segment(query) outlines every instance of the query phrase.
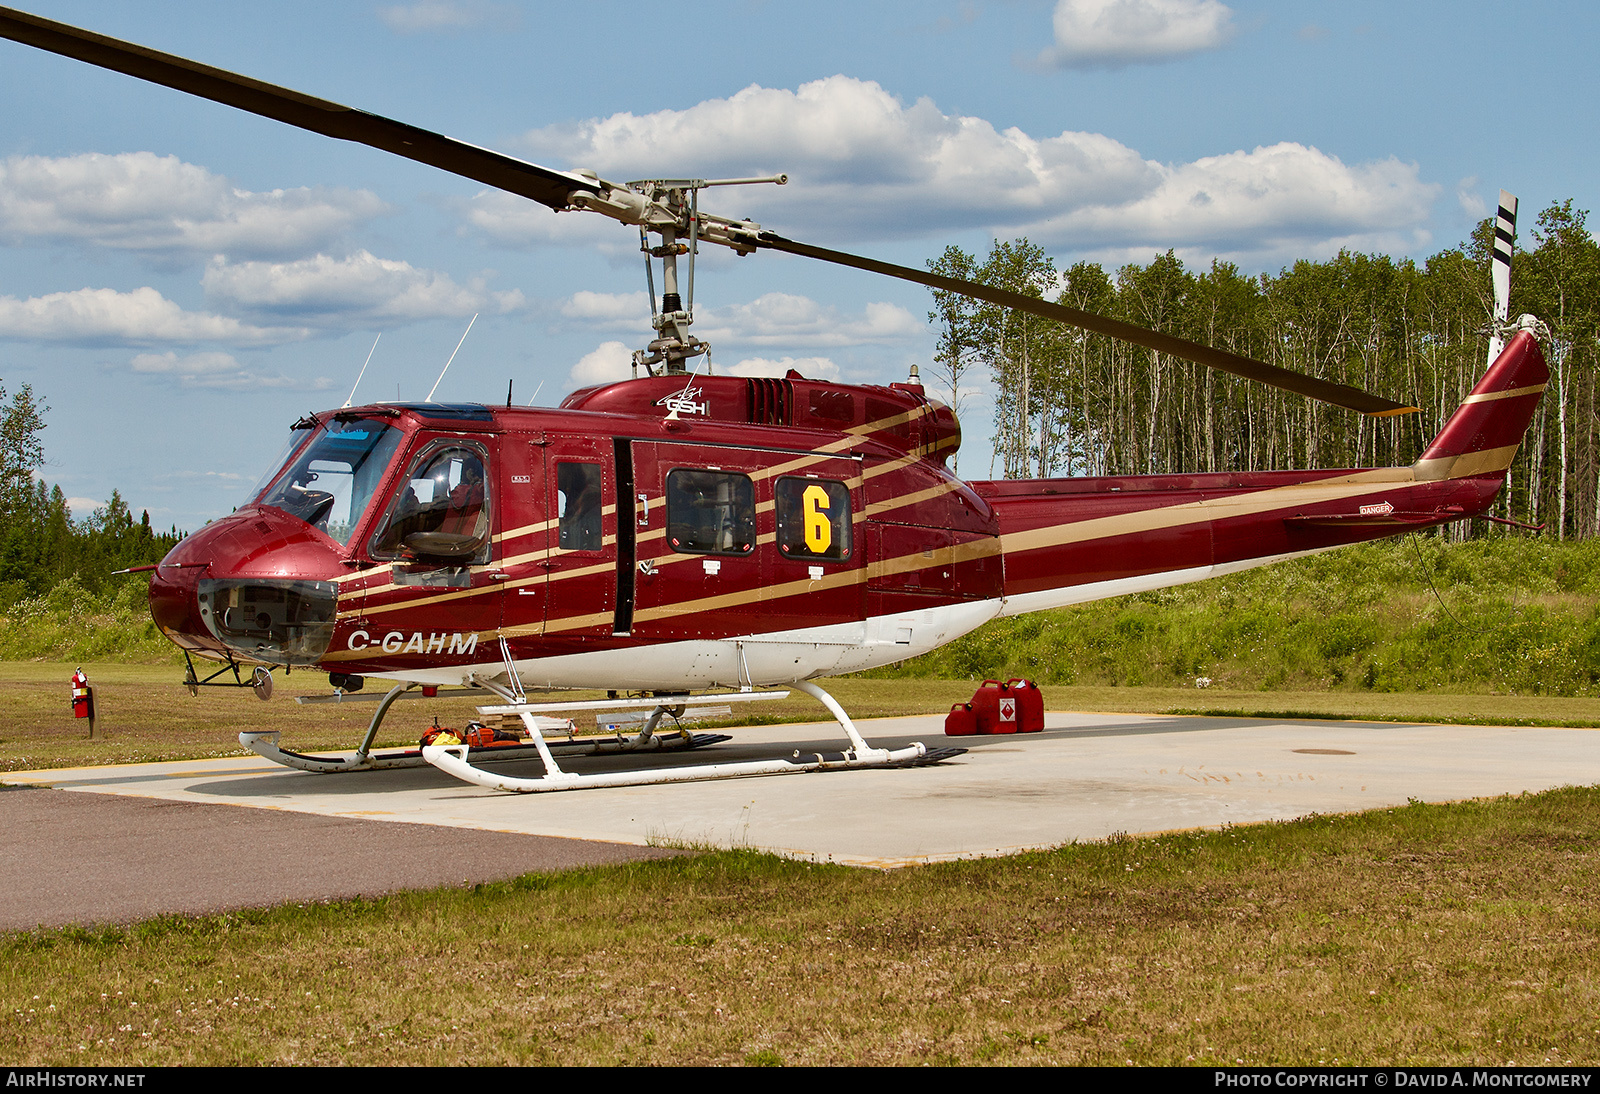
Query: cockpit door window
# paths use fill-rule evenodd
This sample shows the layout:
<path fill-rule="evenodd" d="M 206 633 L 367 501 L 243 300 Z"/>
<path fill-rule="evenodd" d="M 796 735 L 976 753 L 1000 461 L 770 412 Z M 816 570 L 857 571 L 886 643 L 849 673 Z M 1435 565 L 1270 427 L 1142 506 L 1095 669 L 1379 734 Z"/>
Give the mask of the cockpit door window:
<path fill-rule="evenodd" d="M 488 454 L 475 444 L 452 440 L 431 446 L 415 459 L 370 544 L 373 558 L 407 558 L 456 566 L 486 563 L 490 555 L 491 503 L 486 472 Z"/>

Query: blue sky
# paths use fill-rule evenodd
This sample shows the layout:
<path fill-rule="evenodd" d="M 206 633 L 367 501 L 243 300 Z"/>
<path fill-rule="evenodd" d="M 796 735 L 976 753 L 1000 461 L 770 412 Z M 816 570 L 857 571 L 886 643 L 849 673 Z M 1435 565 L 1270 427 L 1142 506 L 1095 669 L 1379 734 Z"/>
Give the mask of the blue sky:
<path fill-rule="evenodd" d="M 982 251 L 992 238 L 1026 235 L 1061 261 L 1143 262 L 1170 247 L 1195 266 L 1220 256 L 1255 272 L 1349 248 L 1421 256 L 1461 242 L 1504 185 L 1522 198 L 1524 241 L 1537 211 L 1565 197 L 1593 209 L 1596 12 L 1582 5 L 1287 3 L 1150 0 L 784 4 L 740 0 L 638 8 L 461 0 L 354 3 L 31 0 L 25 10 L 393 117 L 559 168 L 593 167 L 609 178 L 790 173 L 790 186 L 711 191 L 706 208 L 753 218 L 787 235 L 918 266 L 951 242 Z M 356 401 L 424 397 L 474 312 L 480 315 L 437 397 L 499 401 L 514 376 L 518 401 L 552 405 L 576 385 L 611 374 L 647 337 L 636 231 L 597 217 L 552 213 L 447 175 L 3 41 L 0 45 L 0 380 L 10 392 L 26 382 L 49 403 L 44 477 L 87 508 L 118 490 L 157 524 L 193 528 L 240 502 L 301 412 L 342 404 L 376 335 L 383 335 Z M 714 368 L 750 372 L 782 368 L 861 382 L 896 381 L 933 352 L 924 290 L 779 255 L 704 255 L 698 276 L 696 332 L 712 341 Z M 963 473 L 988 474 L 986 394 L 971 393 Z"/>

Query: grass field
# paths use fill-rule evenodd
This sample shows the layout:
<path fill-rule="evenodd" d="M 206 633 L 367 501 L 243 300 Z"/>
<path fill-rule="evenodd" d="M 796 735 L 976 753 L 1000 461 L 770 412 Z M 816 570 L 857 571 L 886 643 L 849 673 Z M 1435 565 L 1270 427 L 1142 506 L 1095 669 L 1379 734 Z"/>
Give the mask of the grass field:
<path fill-rule="evenodd" d="M 1599 790 L 1569 789 L 1537 795 L 1068 847 L 1049 852 L 877 873 L 733 851 L 374 900 L 148 922 L 131 928 L 0 934 L 0 1057 L 12 1064 L 844 1064 L 1595 1064 L 1600 1058 Z"/>
<path fill-rule="evenodd" d="M 236 735 L 243 730 L 280 729 L 283 746 L 299 750 L 352 749 L 360 741 L 374 708 L 371 703 L 303 706 L 292 702 L 294 694 L 328 694 L 325 677 L 318 674 L 279 676 L 275 698 L 263 704 L 248 690 L 212 688 L 192 698 L 180 683 L 181 669 L 171 666 L 92 664 L 83 666 L 96 690 L 97 738 L 89 741 L 86 722 L 71 717 L 69 683 L 74 663 L 0 662 L 0 692 L 5 696 L 0 727 L 0 771 L 197 758 L 240 753 Z M 1046 709 L 1155 713 L 1196 713 L 1272 717 L 1348 718 L 1469 724 L 1518 724 L 1600 726 L 1600 699 L 1551 696 L 1456 695 L 1431 693 L 1270 692 L 1212 689 L 1045 686 Z M 855 718 L 944 712 L 973 693 L 971 681 L 841 678 L 822 682 Z M 413 700 L 396 705 L 384 724 L 380 745 L 414 745 L 436 716 L 446 725 L 459 725 L 473 715 L 474 700 Z M 809 697 L 796 693 L 786 700 L 753 704 L 737 713 L 742 724 L 829 720 L 826 710 Z M 562 692 L 555 699 L 595 697 L 600 693 Z"/>
<path fill-rule="evenodd" d="M 1600 787 L 1065 847 L 1050 852 L 881 872 L 794 862 L 750 852 L 709 852 L 665 862 L 525 877 L 501 884 L 100 928 L 0 933 L 0 1058 L 17 1065 L 573 1063 L 577 1064 L 1595 1064 L 1600 1061 Z M 321 676 L 282 679 L 270 704 L 224 688 L 189 697 L 172 666 L 85 665 L 99 697 L 101 735 L 91 742 L 67 705 L 71 663 L 0 663 L 0 770 L 237 753 L 239 729 L 280 728 L 290 748 L 351 748 L 372 706 L 296 706 L 289 695 L 327 690 Z M 1600 725 L 1600 699 L 1114 687 L 1046 687 L 1049 709 L 1208 712 L 1460 722 Z M 825 684 L 857 716 L 940 711 L 971 693 L 971 681 L 844 679 Z M 470 701 L 401 704 L 388 722 L 388 743 L 410 743 L 432 719 L 464 721 Z M 800 696 L 760 707 L 765 720 L 823 720 L 819 705 Z"/>

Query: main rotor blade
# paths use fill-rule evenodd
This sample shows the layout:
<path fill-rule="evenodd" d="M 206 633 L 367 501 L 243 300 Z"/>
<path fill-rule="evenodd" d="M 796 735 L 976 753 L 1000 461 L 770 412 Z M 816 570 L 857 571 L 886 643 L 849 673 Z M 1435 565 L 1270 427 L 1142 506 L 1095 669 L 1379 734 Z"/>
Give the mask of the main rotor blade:
<path fill-rule="evenodd" d="M 575 191 L 605 196 L 610 188 L 584 176 L 555 171 L 400 122 L 171 55 L 0 6 L 0 36 L 321 134 L 373 147 L 534 200 L 558 211 L 569 207 Z M 1332 383 L 1234 354 L 1035 297 L 801 243 L 767 232 L 752 235 L 753 245 L 853 267 L 976 298 L 1122 340 L 1298 394 L 1373 415 L 1413 413 L 1417 408 L 1395 403 L 1346 385 Z"/>
<path fill-rule="evenodd" d="M 1037 315 L 1091 332 L 1112 337 L 1248 379 L 1370 415 L 1387 416 L 1417 412 L 1418 408 L 1387 400 L 1347 385 L 1333 383 L 1159 332 L 1020 293 L 805 244 L 764 231 L 755 236 L 755 245 L 889 276 L 956 293 Z"/>
<path fill-rule="evenodd" d="M 406 124 L 178 57 L 0 6 L 0 36 L 331 137 L 364 144 L 528 198 L 557 210 L 567 207 L 572 191 L 603 193 L 604 187 L 592 180 L 542 167 Z"/>

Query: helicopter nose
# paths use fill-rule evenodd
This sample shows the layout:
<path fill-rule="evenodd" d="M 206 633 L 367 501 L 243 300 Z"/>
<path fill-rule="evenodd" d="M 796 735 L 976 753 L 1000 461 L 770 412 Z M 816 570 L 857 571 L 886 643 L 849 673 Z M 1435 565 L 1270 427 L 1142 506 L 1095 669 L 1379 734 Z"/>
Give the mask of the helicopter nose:
<path fill-rule="evenodd" d="M 340 558 L 299 522 L 278 510 L 240 510 L 191 534 L 164 559 L 153 574 L 150 587 L 151 616 L 167 637 L 185 650 L 279 664 L 316 664 L 328 644 L 336 612 L 337 584 L 329 579 L 342 570 Z"/>
<path fill-rule="evenodd" d="M 149 589 L 149 601 L 153 620 L 165 633 L 205 633 L 197 611 L 196 592 L 198 568 L 164 562 L 153 573 Z"/>

